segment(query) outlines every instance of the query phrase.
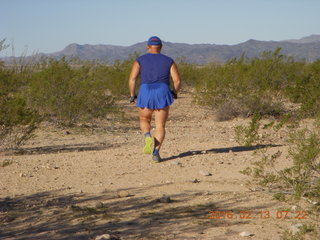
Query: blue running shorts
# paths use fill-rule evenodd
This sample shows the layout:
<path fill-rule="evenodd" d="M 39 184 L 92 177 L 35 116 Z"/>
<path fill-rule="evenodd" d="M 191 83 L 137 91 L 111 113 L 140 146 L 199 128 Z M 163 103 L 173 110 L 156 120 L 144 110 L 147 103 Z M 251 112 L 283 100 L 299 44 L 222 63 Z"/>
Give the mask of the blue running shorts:
<path fill-rule="evenodd" d="M 137 100 L 136 106 L 141 108 L 156 109 L 162 109 L 172 104 L 174 100 L 168 84 L 164 83 L 149 83 L 147 84 L 141 84 Z"/>

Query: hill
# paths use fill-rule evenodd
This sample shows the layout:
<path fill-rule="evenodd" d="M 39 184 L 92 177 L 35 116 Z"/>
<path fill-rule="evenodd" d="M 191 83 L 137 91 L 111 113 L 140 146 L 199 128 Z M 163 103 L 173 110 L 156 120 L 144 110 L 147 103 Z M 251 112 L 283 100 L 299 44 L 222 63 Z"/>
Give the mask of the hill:
<path fill-rule="evenodd" d="M 296 40 L 272 41 L 260 41 L 252 39 L 242 43 L 234 45 L 199 44 L 174 43 L 170 42 L 164 42 L 163 53 L 168 55 L 176 59 L 182 58 L 189 63 L 204 64 L 211 62 L 225 62 L 233 58 L 237 58 L 244 54 L 250 58 L 259 56 L 260 53 L 264 51 L 273 51 L 278 48 L 282 49 L 282 54 L 294 57 L 294 59 L 299 60 L 315 61 L 320 59 L 320 35 L 312 35 Z M 86 44 L 82 45 L 74 43 L 67 46 L 62 50 L 54 53 L 46 54 L 39 54 L 39 56 L 47 56 L 56 58 L 60 58 L 64 56 L 72 58 L 78 58 L 82 60 L 97 60 L 111 63 L 117 60 L 124 60 L 131 54 L 137 53 L 142 54 L 146 52 L 146 42 L 141 42 L 130 46 L 103 45 L 105 44 L 93 45 Z"/>

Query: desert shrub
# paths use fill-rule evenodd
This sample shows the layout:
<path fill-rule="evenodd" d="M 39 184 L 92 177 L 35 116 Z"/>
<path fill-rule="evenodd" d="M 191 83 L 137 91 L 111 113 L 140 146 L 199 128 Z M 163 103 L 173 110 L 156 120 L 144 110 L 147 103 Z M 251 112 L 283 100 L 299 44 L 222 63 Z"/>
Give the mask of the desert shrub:
<path fill-rule="evenodd" d="M 40 120 L 39 116 L 36 111 L 32 110 L 27 104 L 27 100 L 24 94 L 27 80 L 27 75 L 25 71 L 21 72 L 18 72 L 14 69 L 6 69 L 3 64 L 0 68 L 0 141 L 0 149 L 14 148 L 18 147 L 31 137 L 34 129 L 36 128 L 37 124 Z M 1 45 L 3 45 L 5 41 L 0 41 L 0 49 L 2 49 Z"/>
<path fill-rule="evenodd" d="M 247 146 L 251 146 L 259 144 L 260 137 L 258 132 L 260 127 L 260 122 L 261 116 L 258 114 L 254 114 L 256 115 L 253 115 L 249 124 L 249 126 L 243 126 L 241 125 L 237 126 L 234 128 L 235 132 L 235 140 L 241 145 Z"/>
<path fill-rule="evenodd" d="M 296 66 L 293 60 L 280 54 L 280 49 L 273 52 L 263 52 L 259 58 L 247 59 L 243 56 L 238 59 L 232 59 L 224 65 L 209 65 L 201 69 L 202 73 L 201 78 L 196 84 L 196 101 L 201 104 L 213 106 L 217 113 L 218 120 L 227 120 L 237 116 L 242 116 L 246 117 L 258 113 L 263 116 L 271 116 L 280 117 L 285 111 L 283 101 L 286 97 L 284 91 L 288 84 L 288 75 L 292 74 L 292 65 Z"/>
<path fill-rule="evenodd" d="M 289 151 L 288 158 L 292 164 L 290 166 L 283 169 L 278 169 L 275 167 L 281 152 L 279 152 L 269 155 L 264 151 L 261 159 L 257 161 L 253 162 L 253 167 L 249 167 L 241 172 L 241 173 L 251 176 L 251 183 L 265 187 L 271 190 L 279 191 L 293 196 L 298 199 L 305 197 L 311 200 L 320 201 L 320 141 L 320 135 L 319 131 L 310 131 L 306 129 L 298 130 L 291 134 L 289 141 L 291 144 Z"/>
<path fill-rule="evenodd" d="M 123 99 L 124 95 L 126 98 L 128 95 L 128 81 L 131 70 L 132 65 L 135 60 L 138 56 L 138 52 L 134 54 L 129 56 L 127 60 L 121 61 L 116 61 L 111 65 L 99 65 L 92 69 L 93 73 L 94 79 L 100 81 L 101 87 L 108 90 L 115 98 L 119 99 Z"/>
<path fill-rule="evenodd" d="M 305 117 L 313 117 L 320 113 L 320 98 L 319 100 L 320 92 L 320 59 L 318 61 L 304 65 L 300 64 L 299 69 L 294 76 L 292 73 L 288 79 L 288 84 L 285 90 L 286 95 L 290 98 L 293 102 L 302 104 L 301 105 L 300 113 Z"/>
<path fill-rule="evenodd" d="M 193 87 L 195 86 L 197 81 L 202 78 L 201 74 L 202 74 L 201 70 L 202 66 L 198 66 L 194 64 L 187 63 L 184 59 L 179 59 L 176 61 L 180 76 L 183 81 L 183 86 L 185 90 L 188 87 Z"/>
<path fill-rule="evenodd" d="M 45 68 L 35 73 L 30 83 L 28 96 L 32 106 L 48 119 L 58 121 L 58 123 L 71 125 L 83 121 L 87 121 L 96 117 L 103 117 L 109 110 L 114 108 L 113 101 L 113 97 L 107 93 L 105 88 L 103 88 L 103 83 L 100 79 L 95 79 L 90 67 L 83 66 L 77 69 L 72 69 L 65 59 L 60 60 L 51 60 Z"/>

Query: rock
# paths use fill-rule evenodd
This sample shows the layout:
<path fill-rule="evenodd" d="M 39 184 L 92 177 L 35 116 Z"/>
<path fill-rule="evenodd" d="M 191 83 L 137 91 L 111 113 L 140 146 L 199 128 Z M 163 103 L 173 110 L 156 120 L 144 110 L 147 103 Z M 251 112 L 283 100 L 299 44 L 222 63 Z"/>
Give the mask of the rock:
<path fill-rule="evenodd" d="M 11 222 L 15 220 L 15 217 L 11 216 L 6 216 L 1 219 L 0 217 L 0 222 L 6 223 Z"/>
<path fill-rule="evenodd" d="M 242 232 L 239 234 L 239 236 L 244 237 L 249 237 L 254 236 L 254 234 L 246 231 Z"/>
<path fill-rule="evenodd" d="M 98 236 L 94 239 L 97 240 L 110 240 L 111 239 L 111 235 L 107 234 L 103 234 L 103 235 Z"/>
<path fill-rule="evenodd" d="M 204 176 L 211 176 L 212 174 L 205 170 L 200 170 L 199 173 L 200 174 Z"/>
<path fill-rule="evenodd" d="M 297 224 L 295 224 L 290 227 L 291 230 L 293 235 L 299 233 L 300 232 L 303 225 L 304 224 L 299 223 Z"/>
<path fill-rule="evenodd" d="M 117 195 L 118 195 L 119 198 L 122 198 L 130 196 L 129 192 L 127 191 L 121 190 L 123 191 L 119 191 Z"/>
<path fill-rule="evenodd" d="M 156 199 L 157 202 L 164 203 L 171 203 L 172 201 L 170 197 L 168 196 L 163 196 L 160 198 Z"/>
<path fill-rule="evenodd" d="M 207 151 L 205 150 L 200 152 L 202 153 L 200 154 L 207 154 Z"/>
<path fill-rule="evenodd" d="M 99 202 L 96 204 L 96 208 L 103 208 L 104 206 L 103 202 Z"/>
<path fill-rule="evenodd" d="M 200 180 L 196 179 L 192 180 L 192 183 L 200 183 Z"/>
<path fill-rule="evenodd" d="M 178 161 L 173 161 L 169 164 L 174 165 L 181 166 L 182 164 Z"/>

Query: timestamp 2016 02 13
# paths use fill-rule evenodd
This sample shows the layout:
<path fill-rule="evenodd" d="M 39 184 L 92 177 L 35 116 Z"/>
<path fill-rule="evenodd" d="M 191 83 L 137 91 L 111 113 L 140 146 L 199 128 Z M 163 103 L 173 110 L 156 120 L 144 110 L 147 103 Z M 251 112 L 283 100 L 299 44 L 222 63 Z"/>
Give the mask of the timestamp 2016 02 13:
<path fill-rule="evenodd" d="M 226 210 L 228 211 L 209 211 L 210 215 L 209 219 L 244 219 L 242 220 L 249 219 L 271 219 L 269 218 L 278 219 L 307 219 L 307 212 L 303 210 L 301 211 L 290 211 L 278 210 L 276 211 L 262 210 L 255 212 L 249 210 L 245 210 L 237 212 L 230 210 Z"/>

